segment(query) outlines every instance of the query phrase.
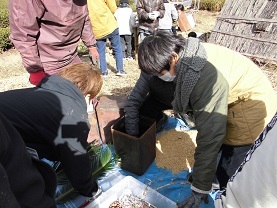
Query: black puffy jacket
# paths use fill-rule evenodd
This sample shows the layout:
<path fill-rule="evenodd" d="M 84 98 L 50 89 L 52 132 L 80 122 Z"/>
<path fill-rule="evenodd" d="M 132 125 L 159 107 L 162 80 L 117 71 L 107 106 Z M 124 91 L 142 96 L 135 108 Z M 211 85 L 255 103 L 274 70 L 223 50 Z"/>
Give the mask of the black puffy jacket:
<path fill-rule="evenodd" d="M 145 100 L 147 96 L 152 96 L 161 103 L 168 106 L 171 106 L 171 103 L 174 97 L 174 93 L 175 85 L 173 82 L 166 82 L 157 77 L 158 76 L 149 75 L 143 72 L 141 72 L 140 76 L 135 85 L 130 95 L 124 108 L 125 116 L 125 124 L 126 132 L 131 135 L 138 135 L 139 131 L 139 110 Z"/>

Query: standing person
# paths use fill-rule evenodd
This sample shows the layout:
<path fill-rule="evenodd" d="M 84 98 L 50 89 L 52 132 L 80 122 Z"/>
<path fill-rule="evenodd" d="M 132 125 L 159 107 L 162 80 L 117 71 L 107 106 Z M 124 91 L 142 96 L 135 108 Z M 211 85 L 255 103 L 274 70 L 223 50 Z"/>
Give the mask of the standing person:
<path fill-rule="evenodd" d="M 168 2 L 168 0 L 163 0 L 165 8 L 165 12 L 164 17 L 159 19 L 159 23 L 158 30 L 160 30 L 168 32 L 173 33 L 172 28 L 172 23 L 177 21 L 178 19 L 178 13 L 174 5 Z"/>
<path fill-rule="evenodd" d="M 88 144 L 87 139 L 90 128 L 85 97 L 88 96 L 92 99 L 97 95 L 101 88 L 102 84 L 102 78 L 99 69 L 87 63 L 75 63 L 65 67 L 55 75 L 47 76 L 39 83 L 37 87 L 7 91 L 0 93 L 0 111 L 11 123 L 17 130 L 26 144 L 26 146 L 36 150 L 40 159 L 45 158 L 51 161 L 59 161 L 74 189 L 84 196 L 88 197 L 92 197 L 96 194 L 98 187 L 96 180 L 92 176 L 93 167 L 87 153 Z"/>
<path fill-rule="evenodd" d="M 216 173 L 221 188 L 225 187 L 228 180 L 234 173 L 237 168 L 241 163 L 256 138 L 273 117 L 277 110 L 277 96 L 272 87 L 270 82 L 262 71 L 248 58 L 240 54 L 225 47 L 208 43 L 200 43 L 199 38 L 190 38 L 186 39 L 180 36 L 173 36 L 167 33 L 157 32 L 157 33 L 144 39 L 139 48 L 138 55 L 138 63 L 141 70 L 146 73 L 164 79 L 174 80 L 176 84 L 173 103 L 172 101 L 173 110 L 178 114 L 184 114 L 191 110 L 195 119 L 195 127 L 198 132 L 196 140 L 197 144 L 194 156 L 195 162 L 192 173 L 191 196 L 180 204 L 179 207 L 191 206 L 194 204 L 197 208 L 202 201 L 206 202 L 207 197 L 212 187 L 212 183 Z M 217 169 L 217 156 L 220 150 L 222 152 Z M 132 125 L 136 125 L 137 120 Z"/>
<path fill-rule="evenodd" d="M 78 56 L 77 48 L 80 40 L 81 39 L 88 48 L 95 60 L 99 58 L 96 46 L 96 41 L 92 30 L 91 23 L 89 19 L 86 0 L 77 1 L 65 1 L 57 0 L 53 1 L 39 0 L 32 1 L 22 0 L 10 0 L 8 5 L 9 11 L 9 18 L 11 33 L 10 38 L 16 49 L 20 52 L 24 66 L 30 75 L 29 80 L 31 84 L 36 85 L 47 75 L 55 74 L 68 64 L 82 62 Z"/>
<path fill-rule="evenodd" d="M 191 28 L 191 27 L 186 15 L 184 6 L 182 5 L 184 4 L 178 4 L 177 3 L 176 8 L 178 12 L 178 26 L 181 32 L 186 32 L 192 29 Z"/>
<path fill-rule="evenodd" d="M 138 33 L 139 39 L 139 43 L 141 43 L 145 37 L 151 34 L 156 30 L 157 30 L 159 23 L 159 18 L 163 18 L 165 13 L 165 9 L 164 5 L 163 0 L 138 0 L 136 8 L 139 22 Z"/>
<path fill-rule="evenodd" d="M 88 7 L 90 19 L 93 24 L 93 31 L 96 37 L 97 41 L 97 46 L 100 56 L 100 66 L 103 78 L 109 77 L 108 76 L 107 64 L 106 59 L 106 46 L 107 38 L 111 43 L 112 48 L 115 55 L 117 73 L 115 74 L 118 76 L 125 76 L 128 74 L 124 71 L 123 64 L 123 57 L 122 50 L 119 33 L 118 25 L 116 20 L 114 14 L 117 9 L 115 0 L 88 0 Z"/>
<path fill-rule="evenodd" d="M 57 179 L 54 170 L 46 163 L 32 156 L 28 152 L 23 140 L 18 132 L 4 116 L 0 112 L 0 156 L 0 207 L 7 208 L 32 207 L 42 208 L 46 207 L 49 208 L 56 207 L 54 197 L 57 184 Z"/>
<path fill-rule="evenodd" d="M 129 6 L 129 0 L 120 0 L 120 4 L 114 15 L 117 20 L 117 22 L 119 26 L 119 31 L 121 42 L 122 51 L 123 57 L 124 58 L 128 60 L 133 60 L 132 55 L 132 40 L 133 28 L 135 25 L 135 16 L 132 10 Z M 126 54 L 125 51 L 125 46 L 126 48 Z"/>

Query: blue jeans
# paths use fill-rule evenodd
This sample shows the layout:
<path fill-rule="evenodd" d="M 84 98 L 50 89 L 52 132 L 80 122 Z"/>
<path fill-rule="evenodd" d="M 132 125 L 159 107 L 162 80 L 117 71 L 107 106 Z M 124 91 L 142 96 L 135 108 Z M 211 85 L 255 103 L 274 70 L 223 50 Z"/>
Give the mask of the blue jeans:
<path fill-rule="evenodd" d="M 112 48 L 115 55 L 116 63 L 116 67 L 117 71 L 119 71 L 123 70 L 123 57 L 121 43 L 119 32 L 119 30 L 117 29 L 110 34 L 102 38 L 97 40 L 97 46 L 98 52 L 100 56 L 100 68 L 102 73 L 108 72 L 107 71 L 106 52 L 106 42 L 108 38 L 111 43 Z"/>

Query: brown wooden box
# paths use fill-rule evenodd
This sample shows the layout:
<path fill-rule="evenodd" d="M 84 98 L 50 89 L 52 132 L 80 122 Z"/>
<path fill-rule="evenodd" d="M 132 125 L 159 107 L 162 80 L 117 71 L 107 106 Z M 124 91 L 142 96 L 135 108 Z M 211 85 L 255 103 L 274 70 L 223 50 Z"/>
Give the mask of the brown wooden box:
<path fill-rule="evenodd" d="M 145 117 L 140 117 L 139 127 L 140 129 L 140 136 L 136 137 L 126 134 L 125 127 L 125 120 L 123 116 L 122 118 L 113 125 L 112 130 L 113 143 L 115 150 L 116 154 L 118 154 L 121 159 L 121 168 L 137 175 L 142 175 L 148 168 L 154 160 L 156 156 L 156 124 L 155 120 Z"/>

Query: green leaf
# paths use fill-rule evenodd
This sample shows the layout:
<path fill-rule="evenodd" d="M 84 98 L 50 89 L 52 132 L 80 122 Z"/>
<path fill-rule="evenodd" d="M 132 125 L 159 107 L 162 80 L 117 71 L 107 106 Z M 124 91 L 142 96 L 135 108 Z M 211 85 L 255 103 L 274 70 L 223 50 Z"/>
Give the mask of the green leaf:
<path fill-rule="evenodd" d="M 115 164 L 110 147 L 108 145 L 94 146 L 93 144 L 89 147 L 88 154 L 90 159 L 92 163 L 93 170 L 92 174 L 94 178 L 99 179 L 104 176 L 105 176 L 108 171 L 114 168 L 114 164 Z M 72 186 L 67 177 L 63 169 L 57 173 L 58 185 L 62 185 L 62 187 L 56 195 L 56 200 L 57 204 L 64 203 L 77 197 L 79 194 Z"/>

